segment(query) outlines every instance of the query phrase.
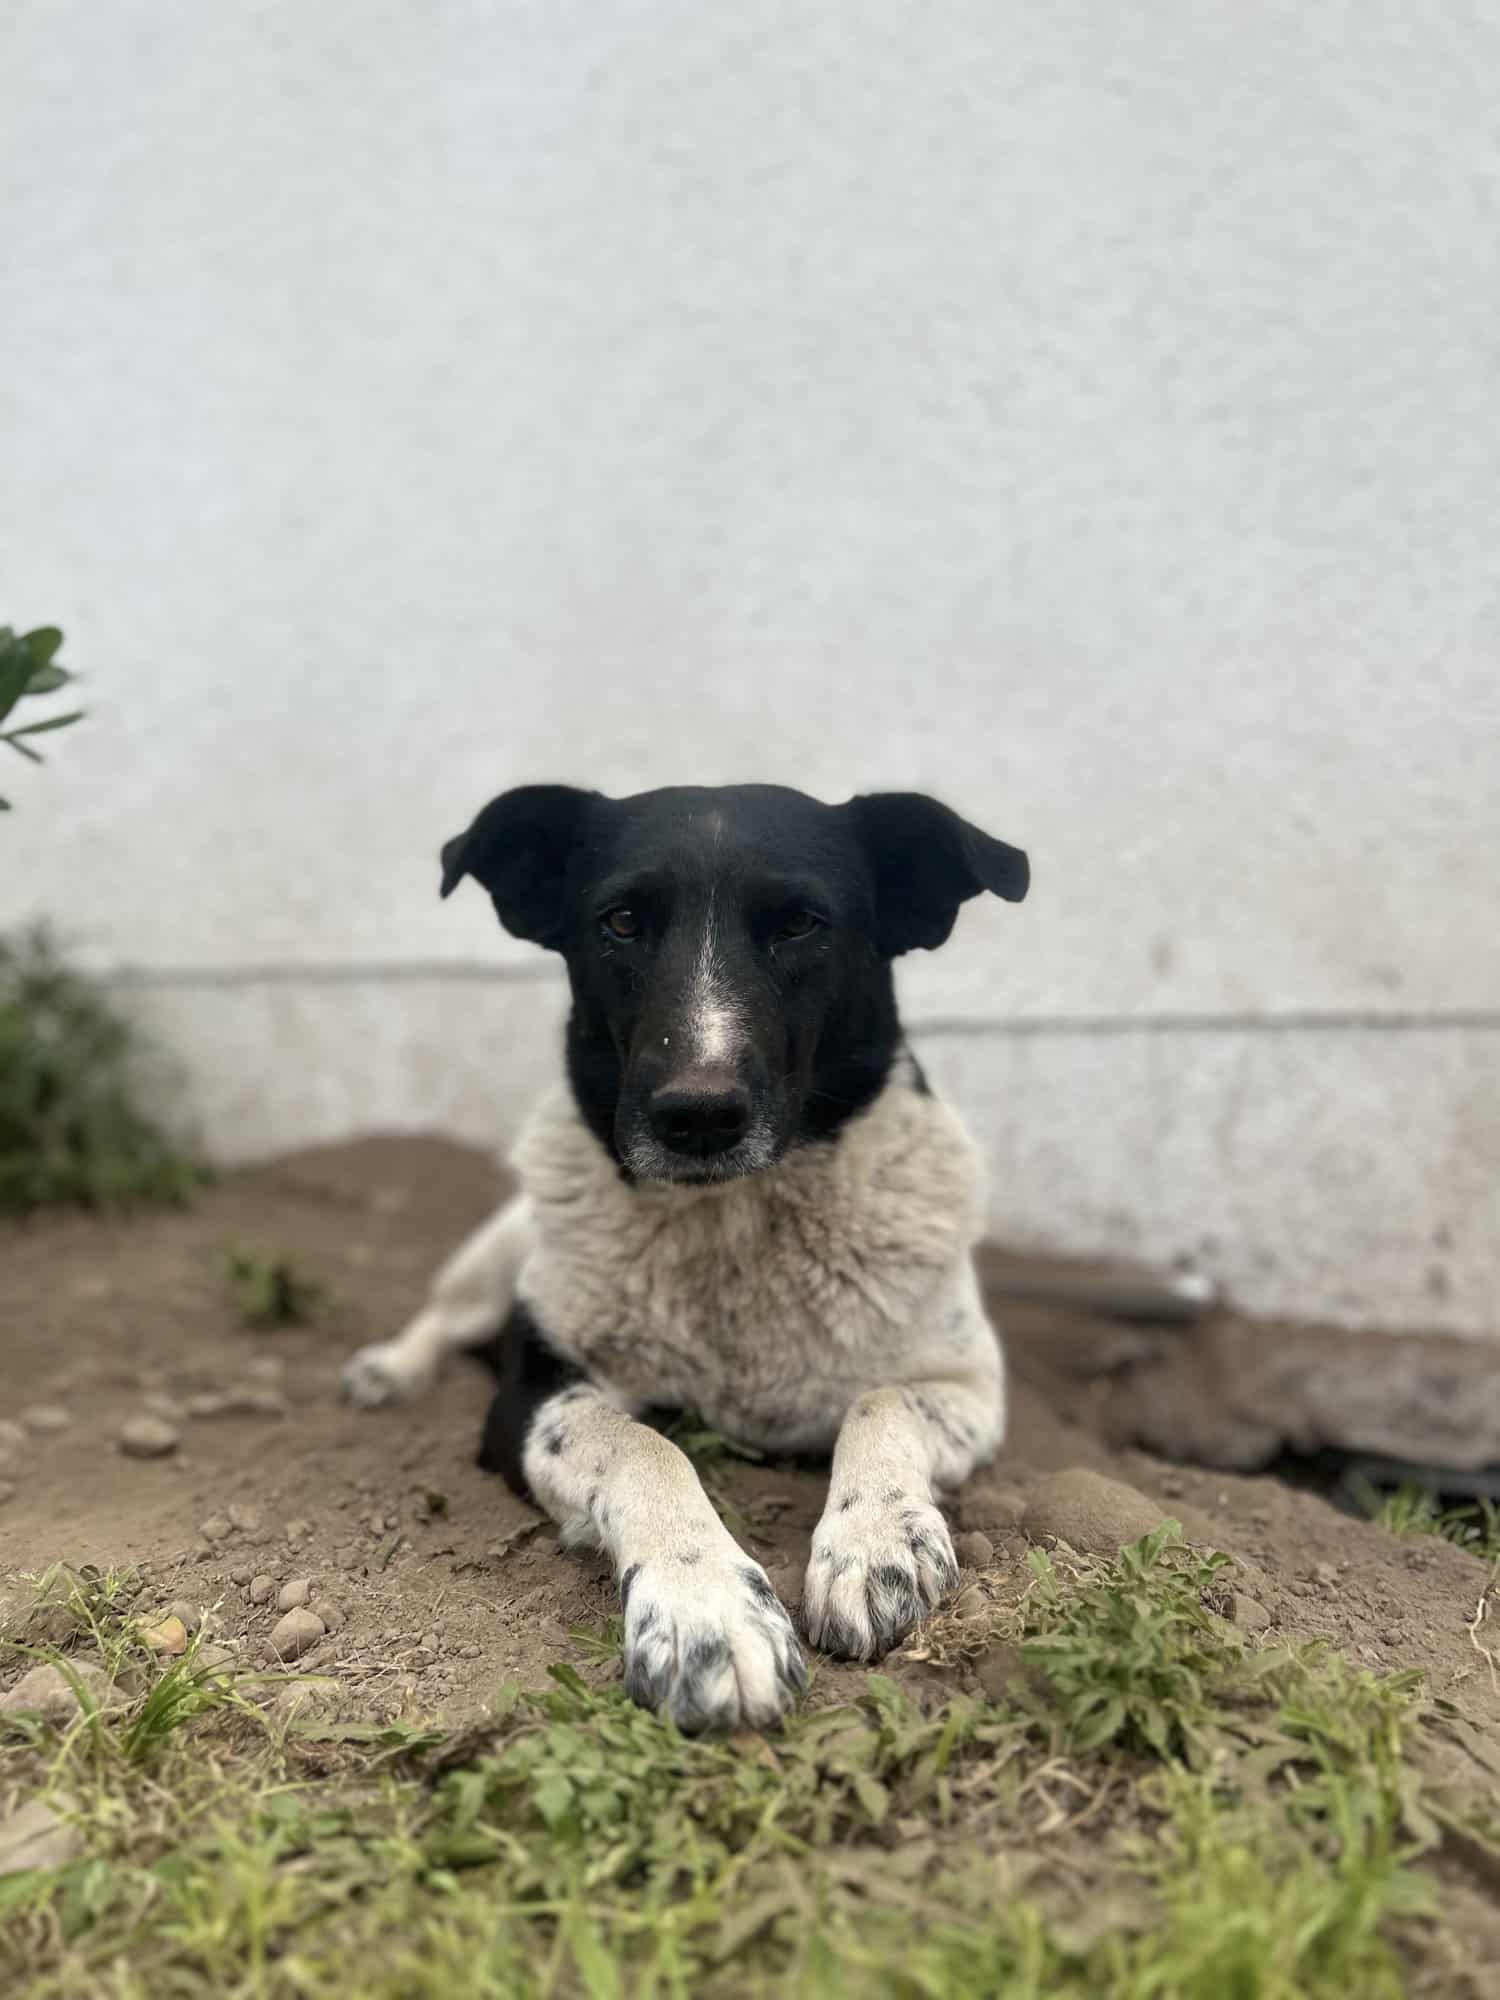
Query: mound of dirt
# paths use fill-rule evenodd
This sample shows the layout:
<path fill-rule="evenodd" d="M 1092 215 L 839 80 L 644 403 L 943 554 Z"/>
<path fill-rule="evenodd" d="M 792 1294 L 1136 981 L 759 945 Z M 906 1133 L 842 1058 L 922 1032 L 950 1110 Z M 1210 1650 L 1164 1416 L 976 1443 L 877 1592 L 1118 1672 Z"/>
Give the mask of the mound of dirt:
<path fill-rule="evenodd" d="M 363 1414 L 338 1401 L 338 1370 L 351 1347 L 394 1331 L 419 1301 L 434 1265 L 496 1202 L 501 1182 L 485 1156 L 436 1139 L 373 1140 L 302 1153 L 222 1183 L 188 1211 L 114 1220 L 51 1216 L 0 1230 L 0 1316 L 7 1366 L 0 1449 L 0 1614 L 29 1595 L 22 1578 L 59 1561 L 139 1570 L 144 1608 L 206 1627 L 228 1658 L 273 1663 L 293 1650 L 318 1699 L 367 1715 L 419 1710 L 459 1721 L 485 1705 L 502 1678 L 540 1679 L 550 1663 L 577 1654 L 569 1629 L 599 1626 L 618 1609 L 604 1565 L 560 1552 L 553 1530 L 472 1462 L 489 1384 L 476 1370 L 456 1364 L 431 1397 L 408 1409 Z M 1246 1629 L 1284 1638 L 1328 1637 L 1361 1666 L 1424 1669 L 1430 1688 L 1491 1730 L 1500 1720 L 1500 1693 L 1475 1620 L 1486 1571 L 1472 1556 L 1433 1538 L 1405 1542 L 1273 1480 L 1170 1464 L 1121 1445 L 1107 1374 L 1086 1379 L 1052 1364 L 1081 1345 L 1097 1351 L 1101 1328 L 1076 1307 L 1000 1306 L 1013 1359 L 1011 1444 L 952 1504 L 968 1590 L 983 1598 L 1023 1587 L 1028 1544 L 1056 1536 L 1110 1554 L 1165 1516 L 1237 1559 L 1234 1612 Z M 708 1472 L 718 1500 L 787 1596 L 795 1598 L 826 1481 L 812 1470 L 721 1459 Z M 224 1272 L 231 1247 L 285 1259 L 322 1288 L 327 1303 L 310 1326 L 250 1333 L 236 1323 Z M 890 1664 L 899 1676 L 975 1687 L 1004 1667 L 920 1643 Z M 819 1699 L 849 1691 L 858 1672 L 828 1664 L 818 1674 Z"/>

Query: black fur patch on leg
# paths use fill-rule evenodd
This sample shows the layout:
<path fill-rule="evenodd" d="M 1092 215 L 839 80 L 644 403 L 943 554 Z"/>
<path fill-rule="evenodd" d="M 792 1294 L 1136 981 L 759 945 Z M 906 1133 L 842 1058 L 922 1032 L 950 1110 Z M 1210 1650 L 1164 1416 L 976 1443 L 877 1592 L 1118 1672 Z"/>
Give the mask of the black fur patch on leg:
<path fill-rule="evenodd" d="M 484 1355 L 499 1377 L 499 1387 L 487 1415 L 476 1462 L 484 1470 L 499 1474 L 522 1499 L 533 1500 L 522 1467 L 523 1453 L 539 1409 L 560 1391 L 582 1378 L 580 1369 L 554 1352 L 527 1305 L 516 1302 L 501 1333 Z M 556 1434 L 546 1442 L 560 1453 L 566 1434 L 567 1412 L 552 1412 L 547 1420 Z"/>

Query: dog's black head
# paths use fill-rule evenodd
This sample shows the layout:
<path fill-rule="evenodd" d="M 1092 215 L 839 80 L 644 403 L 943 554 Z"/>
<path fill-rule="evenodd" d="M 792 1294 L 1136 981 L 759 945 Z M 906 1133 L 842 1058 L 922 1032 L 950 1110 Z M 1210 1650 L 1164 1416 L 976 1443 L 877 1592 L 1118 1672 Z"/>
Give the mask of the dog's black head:
<path fill-rule="evenodd" d="M 890 960 L 946 941 L 963 901 L 985 890 L 1018 902 L 1029 886 L 1027 857 L 920 794 L 869 795 L 835 808 L 783 787 L 670 788 L 619 800 L 564 786 L 529 786 L 500 795 L 442 852 L 444 896 L 468 873 L 488 890 L 503 926 L 563 954 L 574 998 L 568 1034 L 569 1074 L 584 1116 L 630 1177 L 691 1183 L 728 1179 L 772 1165 L 794 1143 L 827 1136 L 880 1090 L 900 1044 Z"/>

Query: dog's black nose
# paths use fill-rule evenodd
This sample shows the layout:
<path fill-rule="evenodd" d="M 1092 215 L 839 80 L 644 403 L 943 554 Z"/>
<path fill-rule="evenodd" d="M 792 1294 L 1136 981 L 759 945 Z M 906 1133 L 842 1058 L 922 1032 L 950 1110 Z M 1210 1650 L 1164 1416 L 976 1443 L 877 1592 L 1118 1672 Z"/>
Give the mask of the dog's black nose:
<path fill-rule="evenodd" d="M 661 1144 L 680 1154 L 702 1157 L 725 1152 L 737 1145 L 749 1128 L 751 1113 L 749 1094 L 727 1070 L 695 1070 L 676 1077 L 651 1095 L 648 1108 L 651 1131 Z"/>

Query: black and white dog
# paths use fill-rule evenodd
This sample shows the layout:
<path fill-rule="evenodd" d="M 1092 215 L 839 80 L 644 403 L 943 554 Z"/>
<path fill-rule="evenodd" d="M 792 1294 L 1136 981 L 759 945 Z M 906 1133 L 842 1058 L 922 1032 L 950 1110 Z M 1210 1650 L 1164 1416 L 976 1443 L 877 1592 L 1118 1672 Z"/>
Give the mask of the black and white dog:
<path fill-rule="evenodd" d="M 958 1570 L 937 1496 L 995 1453 L 1005 1425 L 1002 1355 L 979 1292 L 970 1254 L 983 1226 L 981 1163 L 958 1118 L 930 1094 L 899 1030 L 891 961 L 946 941 L 963 901 L 985 891 L 1019 902 L 1029 886 L 1027 857 L 920 794 L 865 795 L 835 808 L 781 787 L 671 788 L 620 800 L 562 786 L 507 791 L 443 850 L 442 894 L 476 877 L 509 932 L 563 954 L 573 991 L 566 1043 L 568 1083 L 539 1108 L 514 1153 L 523 1192 L 457 1250 L 407 1330 L 352 1357 L 346 1393 L 369 1406 L 413 1394 L 452 1349 L 482 1348 L 502 1379 L 484 1430 L 480 1460 L 560 1522 L 567 1543 L 608 1552 L 624 1604 L 626 1687 L 686 1729 L 771 1723 L 803 1687 L 806 1666 L 789 1618 L 762 1571 L 724 1528 L 685 1455 L 640 1416 L 687 1407 L 727 1436 L 778 1454 L 832 1454 L 831 1486 L 806 1573 L 801 1619 L 812 1645 L 860 1661 L 880 1657 L 953 1587 Z"/>

